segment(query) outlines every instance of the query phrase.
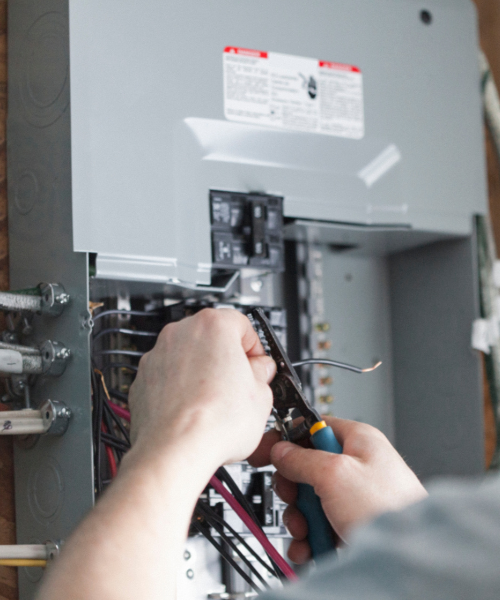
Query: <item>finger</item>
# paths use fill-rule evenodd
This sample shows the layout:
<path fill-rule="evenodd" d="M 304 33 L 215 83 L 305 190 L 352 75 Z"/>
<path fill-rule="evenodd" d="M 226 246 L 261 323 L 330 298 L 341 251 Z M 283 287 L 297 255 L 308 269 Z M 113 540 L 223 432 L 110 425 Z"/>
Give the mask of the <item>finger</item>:
<path fill-rule="evenodd" d="M 388 440 L 382 432 L 374 427 L 365 423 L 332 417 L 326 416 L 324 419 L 328 425 L 332 427 L 336 438 L 345 450 L 347 454 L 363 459 L 372 455 L 380 447 L 388 444 Z"/>
<path fill-rule="evenodd" d="M 249 357 L 254 356 L 261 356 L 266 354 L 258 335 L 247 317 L 238 311 L 233 309 L 227 308 L 229 309 L 218 309 L 220 312 L 228 314 L 229 318 L 233 320 L 234 324 L 237 329 L 240 336 L 242 345 L 245 352 Z"/>
<path fill-rule="evenodd" d="M 311 550 L 308 542 L 305 540 L 300 541 L 296 540 L 292 540 L 288 550 L 288 556 L 290 560 L 296 564 L 304 564 L 308 562 L 311 558 Z"/>
<path fill-rule="evenodd" d="M 282 517 L 283 523 L 293 538 L 299 541 L 303 540 L 307 538 L 308 530 L 307 522 L 304 516 L 295 505 L 290 505 L 285 510 Z"/>
<path fill-rule="evenodd" d="M 276 364 L 273 359 L 266 355 L 260 356 L 253 356 L 249 357 L 249 361 L 255 377 L 259 381 L 261 381 L 268 384 L 272 381 L 276 373 Z"/>
<path fill-rule="evenodd" d="M 342 455 L 333 454 L 323 451 L 304 448 L 289 442 L 279 442 L 272 447 L 271 452 L 271 459 L 272 463 L 285 478 L 296 483 L 307 483 L 313 486 L 319 485 L 326 479 L 331 476 L 332 469 L 336 462 L 343 459 Z"/>
<path fill-rule="evenodd" d="M 297 485 L 284 477 L 279 473 L 275 472 L 272 477 L 272 481 L 273 489 L 280 499 L 288 504 L 291 504 L 295 502 L 297 497 Z"/>
<path fill-rule="evenodd" d="M 270 430 L 264 434 L 260 443 L 257 448 L 248 459 L 247 459 L 251 466 L 256 467 L 260 467 L 268 465 L 271 463 L 270 455 L 272 447 L 282 439 L 280 433 L 275 430 Z"/>

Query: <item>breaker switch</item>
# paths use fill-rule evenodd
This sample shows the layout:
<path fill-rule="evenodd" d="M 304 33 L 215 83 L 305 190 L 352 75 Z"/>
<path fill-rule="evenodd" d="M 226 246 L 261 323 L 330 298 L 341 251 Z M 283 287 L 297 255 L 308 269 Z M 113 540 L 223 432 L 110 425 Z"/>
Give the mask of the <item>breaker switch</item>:
<path fill-rule="evenodd" d="M 266 257 L 266 252 L 265 230 L 266 222 L 266 207 L 260 202 L 254 202 L 251 208 L 251 225 L 252 247 L 252 255 L 256 257 Z"/>
<path fill-rule="evenodd" d="M 210 191 L 210 202 L 213 262 L 214 267 L 236 269 L 247 267 L 262 268 L 267 271 L 282 272 L 284 267 L 283 198 L 264 194 L 249 194 L 220 191 Z"/>

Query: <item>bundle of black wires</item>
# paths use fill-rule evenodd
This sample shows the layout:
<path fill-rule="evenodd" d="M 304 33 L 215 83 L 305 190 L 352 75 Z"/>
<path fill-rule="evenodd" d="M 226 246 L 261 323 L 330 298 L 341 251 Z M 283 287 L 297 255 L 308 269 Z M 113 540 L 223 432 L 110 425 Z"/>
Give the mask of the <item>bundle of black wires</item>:
<path fill-rule="evenodd" d="M 268 564 L 242 536 L 218 513 L 216 509 L 200 499 L 197 504 L 192 522 L 193 527 L 207 539 L 217 550 L 221 556 L 248 584 L 256 592 L 262 591 L 253 579 L 254 576 L 264 588 L 269 589 L 269 585 L 254 564 L 255 560 L 274 577 L 277 576 L 275 567 Z M 220 541 L 216 539 L 211 532 L 211 528 L 215 529 Z M 245 548 L 246 554 L 241 547 Z M 242 566 L 238 564 L 238 559 Z M 246 567 L 247 571 L 242 567 Z"/>
<path fill-rule="evenodd" d="M 111 399 L 128 404 L 128 393 L 107 386 L 105 381 L 114 369 L 127 369 L 134 377 L 137 370 L 137 365 L 119 361 L 120 355 L 136 361 L 145 351 L 102 348 L 102 341 L 107 338 L 108 334 L 121 333 L 125 335 L 139 335 L 143 341 L 141 350 L 146 350 L 144 343 L 148 341 L 153 345 L 156 333 L 116 328 L 104 328 L 94 335 L 94 341 L 100 341 L 99 346 L 93 346 L 92 373 L 94 459 L 96 496 L 102 492 L 106 484 L 110 483 L 123 456 L 131 446 L 128 429 L 110 406 Z M 196 505 L 191 524 L 193 529 L 206 538 L 230 566 L 257 593 L 270 586 L 257 567 L 257 563 L 272 576 L 284 580 L 285 576 L 269 555 L 269 563 L 222 517 L 222 507 L 213 507 L 201 498 Z M 249 502 L 227 470 L 222 466 L 215 475 L 222 481 L 260 529 L 262 528 Z M 94 317 L 95 321 L 118 315 L 124 315 L 133 317 L 156 316 L 155 314 L 136 311 L 105 310 Z M 97 368 L 95 361 L 99 361 L 102 369 Z M 103 477 L 105 469 L 108 477 Z"/>
<path fill-rule="evenodd" d="M 110 407 L 107 389 L 101 372 L 93 365 L 91 373 L 93 404 L 93 411 L 92 415 L 93 427 L 94 457 L 95 487 L 96 495 L 101 493 L 105 484 L 109 483 L 116 473 L 116 468 L 120 463 L 123 456 L 131 446 L 128 430 L 120 419 Z M 108 467 L 108 477 L 103 479 L 103 471 L 104 459 L 103 451 L 105 451 Z"/>

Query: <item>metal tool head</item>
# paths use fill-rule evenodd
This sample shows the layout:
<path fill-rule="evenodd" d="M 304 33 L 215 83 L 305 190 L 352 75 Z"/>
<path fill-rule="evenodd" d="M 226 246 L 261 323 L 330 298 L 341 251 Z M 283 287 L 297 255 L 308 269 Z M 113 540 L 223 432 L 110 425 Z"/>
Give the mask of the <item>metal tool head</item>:
<path fill-rule="evenodd" d="M 260 327 L 270 350 L 269 354 L 276 363 L 277 367 L 276 375 L 270 384 L 273 394 L 274 411 L 285 437 L 293 441 L 297 441 L 306 437 L 313 424 L 321 420 L 321 418 L 315 409 L 311 406 L 303 393 L 300 380 L 292 364 L 264 312 L 261 308 L 257 308 L 252 311 L 253 317 Z M 290 416 L 295 409 L 304 417 L 304 423 L 294 428 Z"/>

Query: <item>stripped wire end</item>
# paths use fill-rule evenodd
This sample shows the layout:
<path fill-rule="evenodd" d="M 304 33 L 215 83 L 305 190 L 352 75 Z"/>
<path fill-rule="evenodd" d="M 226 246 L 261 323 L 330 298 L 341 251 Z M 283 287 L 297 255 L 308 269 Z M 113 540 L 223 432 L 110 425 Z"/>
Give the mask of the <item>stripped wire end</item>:
<path fill-rule="evenodd" d="M 371 372 L 375 370 L 380 366 L 382 365 L 382 361 L 380 361 L 377 363 L 372 367 L 363 369 L 362 372 L 364 373 Z"/>

